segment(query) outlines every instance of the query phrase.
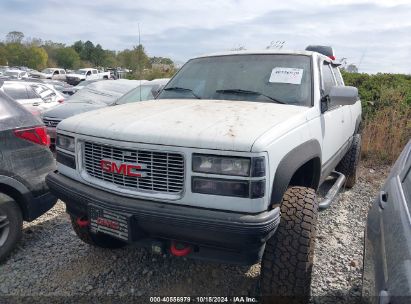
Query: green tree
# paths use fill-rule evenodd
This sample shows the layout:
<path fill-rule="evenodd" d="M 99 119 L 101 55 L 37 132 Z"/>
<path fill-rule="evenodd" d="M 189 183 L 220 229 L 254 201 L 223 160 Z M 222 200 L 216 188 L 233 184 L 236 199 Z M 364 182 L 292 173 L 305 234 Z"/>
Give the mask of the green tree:
<path fill-rule="evenodd" d="M 6 47 L 5 47 L 4 43 L 1 43 L 0 41 L 0 65 L 7 65 L 8 63 Z"/>
<path fill-rule="evenodd" d="M 91 54 L 91 56 L 90 61 L 96 66 L 102 66 L 105 60 L 106 53 L 105 52 L 101 46 L 100 44 L 97 44 L 93 50 Z"/>
<path fill-rule="evenodd" d="M 20 43 L 7 43 L 5 46 L 6 53 L 8 64 L 8 65 L 13 66 L 20 66 L 25 65 L 25 57 L 26 59 L 25 52 L 25 47 Z"/>
<path fill-rule="evenodd" d="M 57 64 L 62 67 L 66 69 L 70 69 L 78 67 L 80 62 L 80 58 L 77 52 L 71 47 L 65 47 L 67 48 L 62 48 L 57 50 L 56 55 Z"/>
<path fill-rule="evenodd" d="M 21 43 L 24 37 L 24 34 L 22 32 L 18 31 L 10 31 L 6 36 L 6 42 L 9 43 Z"/>
<path fill-rule="evenodd" d="M 89 40 L 85 42 L 83 48 L 79 54 L 81 59 L 83 60 L 92 61 L 92 56 L 95 48 L 94 44 L 90 41 Z"/>
<path fill-rule="evenodd" d="M 84 47 L 84 43 L 80 40 L 75 42 L 74 42 L 73 46 L 72 46 L 75 51 L 79 54 L 81 53 Z"/>
<path fill-rule="evenodd" d="M 48 59 L 48 55 L 46 51 L 41 47 L 31 46 L 26 49 L 25 64 L 29 67 L 35 69 L 40 70 L 44 69 L 47 65 Z"/>

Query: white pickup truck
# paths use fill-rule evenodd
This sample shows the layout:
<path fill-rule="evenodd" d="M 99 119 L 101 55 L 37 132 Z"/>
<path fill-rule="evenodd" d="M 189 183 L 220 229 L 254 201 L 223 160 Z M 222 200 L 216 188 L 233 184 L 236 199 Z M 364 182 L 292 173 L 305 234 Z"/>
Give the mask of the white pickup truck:
<path fill-rule="evenodd" d="M 356 88 L 345 86 L 337 65 L 327 56 L 311 51 L 281 51 L 265 50 L 218 53 L 189 60 L 170 81 L 155 101 L 147 101 L 107 108 L 75 116 L 62 121 L 57 128 L 57 171 L 48 175 L 47 182 L 53 193 L 65 202 L 74 230 L 83 241 L 96 246 L 116 248 L 129 243 L 148 244 L 154 252 L 242 264 L 251 264 L 261 261 L 261 291 L 263 295 L 297 296 L 306 302 L 309 297 L 318 207 L 327 207 L 346 179 L 345 187 L 354 186 L 360 149 L 361 104 Z M 324 201 L 317 202 L 316 190 L 331 173 L 339 176 Z"/>
<path fill-rule="evenodd" d="M 76 85 L 82 81 L 86 80 L 105 79 L 109 79 L 110 77 L 110 72 L 100 72 L 99 70 L 92 68 L 85 68 L 83 69 L 79 69 L 73 72 L 74 73 L 67 74 L 66 79 L 67 83 L 71 84 L 72 85 Z"/>

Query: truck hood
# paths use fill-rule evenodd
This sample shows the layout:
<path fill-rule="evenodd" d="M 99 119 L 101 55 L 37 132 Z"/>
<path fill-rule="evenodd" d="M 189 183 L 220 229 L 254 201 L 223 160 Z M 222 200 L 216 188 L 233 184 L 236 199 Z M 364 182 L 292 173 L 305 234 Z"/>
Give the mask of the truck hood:
<path fill-rule="evenodd" d="M 60 105 L 49 110 L 45 112 L 44 113 L 43 117 L 53 118 L 57 119 L 62 120 L 75 115 L 86 112 L 107 107 L 107 105 L 102 103 L 94 103 L 72 102 L 68 102 Z"/>
<path fill-rule="evenodd" d="M 308 108 L 304 107 L 271 103 L 262 103 L 242 101 L 174 99 L 164 100 L 146 101 L 107 108 L 74 116 L 60 123 L 58 129 L 81 134 L 121 141 L 210 149 L 238 151 L 251 151 L 253 144 L 262 134 L 278 125 L 288 121 L 291 129 L 305 120 L 305 113 Z"/>

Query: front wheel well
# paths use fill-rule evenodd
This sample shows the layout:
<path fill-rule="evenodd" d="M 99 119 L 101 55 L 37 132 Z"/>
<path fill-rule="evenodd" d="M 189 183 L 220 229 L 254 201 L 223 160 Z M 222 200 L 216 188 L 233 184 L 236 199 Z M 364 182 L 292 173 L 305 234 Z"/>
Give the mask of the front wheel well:
<path fill-rule="evenodd" d="M 318 188 L 321 174 L 321 161 L 319 157 L 315 157 L 302 165 L 297 169 L 291 178 L 288 187 L 295 186 L 301 186 L 311 188 L 315 190 Z"/>

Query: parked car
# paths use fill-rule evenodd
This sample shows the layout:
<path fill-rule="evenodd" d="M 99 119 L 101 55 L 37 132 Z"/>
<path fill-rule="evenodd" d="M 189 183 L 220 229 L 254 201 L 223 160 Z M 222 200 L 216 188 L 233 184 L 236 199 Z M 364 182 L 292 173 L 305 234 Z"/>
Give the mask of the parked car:
<path fill-rule="evenodd" d="M 31 87 L 41 96 L 41 98 L 50 104 L 51 103 L 62 103 L 65 101 L 65 97 L 62 93 L 55 89 L 53 85 L 52 84 L 44 83 L 30 83 Z"/>
<path fill-rule="evenodd" d="M 41 87 L 36 83 L 32 83 L 24 81 L 5 81 L 3 85 L 3 89 L 5 93 L 18 102 L 24 106 L 36 107 L 41 112 L 59 105 L 60 102 L 55 97 L 49 94 L 55 94 L 49 88 L 48 92 L 48 96 L 43 97 L 36 91 L 36 87 Z M 47 92 L 48 91 L 44 91 L 43 94 Z"/>
<path fill-rule="evenodd" d="M 57 126 L 57 171 L 48 174 L 47 181 L 53 193 L 64 201 L 71 218 L 73 229 L 82 241 L 98 247 L 118 248 L 130 243 L 145 245 L 156 253 L 251 265 L 262 260 L 260 286 L 263 294 L 269 296 L 294 296 L 307 303 L 309 298 L 318 207 L 328 207 L 328 201 L 317 202 L 316 191 L 335 169 L 341 173 L 327 195 L 338 193 L 346 178 L 346 187 L 355 185 L 361 140 L 359 129 L 361 118 L 361 105 L 356 88 L 344 85 L 339 69 L 329 57 L 316 52 L 263 50 L 258 52 L 246 51 L 220 53 L 196 58 L 187 62 L 167 84 L 155 101 L 145 101 L 101 109 L 67 118 Z"/>
<path fill-rule="evenodd" d="M 103 80 L 104 79 L 95 79 L 93 80 L 86 80 L 82 81 L 76 85 L 64 88 L 62 92 L 65 94 L 69 95 L 73 95 L 74 94 L 78 91 L 82 89 L 91 83 Z"/>
<path fill-rule="evenodd" d="M 380 192 L 377 196 L 368 214 L 364 240 L 364 251 L 363 298 L 365 303 L 388 303 L 392 304 L 403 303 L 410 303 L 411 297 L 411 203 L 411 139 L 397 160 Z"/>
<path fill-rule="evenodd" d="M 128 92 L 117 100 L 116 103 L 117 105 L 122 104 L 148 100 L 155 99 L 164 87 L 168 82 L 170 78 L 165 78 L 163 79 L 157 79 L 150 81 L 140 81 L 140 85 Z"/>
<path fill-rule="evenodd" d="M 34 78 L 47 79 L 52 79 L 57 80 L 66 81 L 66 72 L 64 69 L 58 68 L 47 68 L 39 72 L 32 72 L 30 73 L 30 77 Z"/>
<path fill-rule="evenodd" d="M 77 114 L 109 106 L 114 105 L 117 99 L 138 85 L 138 81 L 134 80 L 108 80 L 104 81 L 89 84 L 86 88 L 80 90 L 69 98 L 65 103 L 48 111 L 44 112 L 43 117 L 43 121 L 47 127 L 48 133 L 51 139 L 51 148 L 54 148 L 56 127 L 58 123 L 62 120 Z"/>
<path fill-rule="evenodd" d="M 110 72 L 100 72 L 96 69 L 92 68 L 84 68 L 86 69 L 81 69 L 77 70 L 73 73 L 67 75 L 67 81 L 69 84 L 76 85 L 80 82 L 85 80 L 104 79 L 109 79 L 110 77 Z"/>
<path fill-rule="evenodd" d="M 0 140 L 0 254 L 0 261 L 4 260 L 17 245 L 22 235 L 22 221 L 32 221 L 53 207 L 57 200 L 49 191 L 45 181 L 45 176 L 56 168 L 53 156 L 48 148 L 49 141 L 45 127 L 39 118 L 35 117 L 3 92 L 0 82 L 0 133 L 2 140 Z"/>
<path fill-rule="evenodd" d="M 28 73 L 26 71 L 18 70 L 11 70 L 11 69 L 3 72 L 3 76 L 6 76 L 10 78 L 11 79 L 23 79 L 28 78 Z"/>

